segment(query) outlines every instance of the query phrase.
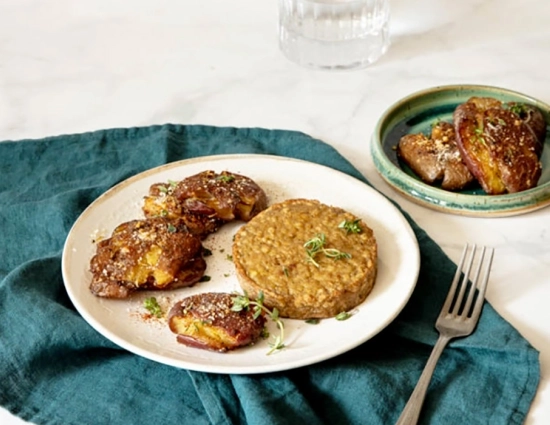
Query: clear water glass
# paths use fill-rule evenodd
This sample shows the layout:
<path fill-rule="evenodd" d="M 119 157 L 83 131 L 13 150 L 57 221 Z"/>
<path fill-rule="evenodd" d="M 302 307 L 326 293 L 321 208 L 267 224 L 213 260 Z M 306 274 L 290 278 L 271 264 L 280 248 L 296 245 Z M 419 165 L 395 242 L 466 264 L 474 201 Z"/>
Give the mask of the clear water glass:
<path fill-rule="evenodd" d="M 371 65 L 384 55 L 390 44 L 389 28 L 390 14 L 389 0 L 279 0 L 279 47 L 287 58 L 305 67 L 319 69 L 359 69 Z"/>

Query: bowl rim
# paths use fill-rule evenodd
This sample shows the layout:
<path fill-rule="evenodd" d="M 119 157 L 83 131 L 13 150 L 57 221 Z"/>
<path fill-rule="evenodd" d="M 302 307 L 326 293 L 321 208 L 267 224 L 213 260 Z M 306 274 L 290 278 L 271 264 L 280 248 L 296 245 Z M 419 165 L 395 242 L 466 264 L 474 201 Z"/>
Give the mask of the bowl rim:
<path fill-rule="evenodd" d="M 387 183 L 396 191 L 415 203 L 437 210 L 462 215 L 486 217 L 507 216 L 521 214 L 542 208 L 550 204 L 550 181 L 524 191 L 510 194 L 494 195 L 478 195 L 447 191 L 427 184 L 416 178 L 412 177 L 391 161 L 384 151 L 384 131 L 392 116 L 410 104 L 423 98 L 443 93 L 482 92 L 487 95 L 492 92 L 499 97 L 512 97 L 539 108 L 543 114 L 550 128 L 550 105 L 535 98 L 517 91 L 489 85 L 471 84 L 452 84 L 431 87 L 414 92 L 396 101 L 385 110 L 378 120 L 371 138 L 371 154 L 376 170 Z M 549 136 L 547 135 L 546 144 L 549 144 Z"/>

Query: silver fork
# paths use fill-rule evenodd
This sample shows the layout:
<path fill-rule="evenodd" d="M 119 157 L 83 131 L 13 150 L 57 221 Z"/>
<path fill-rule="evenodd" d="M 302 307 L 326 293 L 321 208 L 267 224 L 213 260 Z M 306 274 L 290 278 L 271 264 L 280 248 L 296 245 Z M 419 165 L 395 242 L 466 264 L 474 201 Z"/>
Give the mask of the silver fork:
<path fill-rule="evenodd" d="M 466 243 L 448 294 L 438 318 L 435 326 L 439 333 L 439 337 L 416 386 L 398 420 L 395 425 L 413 425 L 417 423 L 430 381 L 439 358 L 443 350 L 451 339 L 470 335 L 474 330 L 478 322 L 484 301 L 494 250 L 490 248 L 482 247 L 480 255 L 475 245 L 466 259 L 470 247 Z M 472 267 L 477 262 L 475 273 L 470 277 Z M 469 288 L 466 300 L 464 298 L 468 286 Z M 463 278 L 459 285 L 461 275 Z M 468 285 L 470 279 L 472 285 Z M 475 303 L 472 307 L 475 298 Z"/>

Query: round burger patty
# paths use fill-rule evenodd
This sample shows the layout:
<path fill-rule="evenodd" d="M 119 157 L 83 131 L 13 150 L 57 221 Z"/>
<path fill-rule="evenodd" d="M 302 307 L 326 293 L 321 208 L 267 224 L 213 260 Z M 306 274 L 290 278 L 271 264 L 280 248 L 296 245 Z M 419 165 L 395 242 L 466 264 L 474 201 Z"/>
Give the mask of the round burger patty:
<path fill-rule="evenodd" d="M 263 291 L 265 305 L 279 310 L 280 316 L 295 319 L 328 318 L 352 309 L 364 301 L 374 285 L 377 271 L 377 243 L 372 230 L 361 220 L 343 209 L 325 205 L 315 200 L 291 199 L 271 206 L 240 228 L 235 237 L 233 247 L 233 259 L 241 287 L 254 299 Z"/>

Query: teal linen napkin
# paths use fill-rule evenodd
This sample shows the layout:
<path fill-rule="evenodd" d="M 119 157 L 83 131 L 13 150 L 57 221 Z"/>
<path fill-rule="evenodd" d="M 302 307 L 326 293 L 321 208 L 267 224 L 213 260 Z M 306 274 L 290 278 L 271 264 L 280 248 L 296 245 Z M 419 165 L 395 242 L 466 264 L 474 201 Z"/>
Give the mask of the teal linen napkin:
<path fill-rule="evenodd" d="M 328 361 L 290 371 L 257 375 L 220 375 L 181 370 L 147 360 L 123 350 L 93 330 L 75 310 L 63 286 L 60 267 L 63 244 L 73 222 L 92 201 L 113 185 L 143 170 L 181 159 L 215 154 L 248 153 L 281 155 L 323 164 L 365 181 L 364 177 L 330 146 L 301 133 L 288 131 L 171 125 L 142 128 L 116 129 L 42 139 L 0 143 L 0 404 L 25 420 L 41 424 L 77 425 L 90 424 L 152 425 L 161 424 L 246 424 L 251 425 L 290 424 L 394 424 L 417 381 L 437 337 L 434 323 L 456 268 L 439 247 L 408 217 L 421 247 L 421 266 L 418 284 L 406 308 L 390 326 L 363 345 Z M 442 355 L 427 396 L 421 424 L 522 424 L 534 396 L 539 380 L 538 353 L 486 303 L 477 331 L 472 336 L 452 342 Z"/>

